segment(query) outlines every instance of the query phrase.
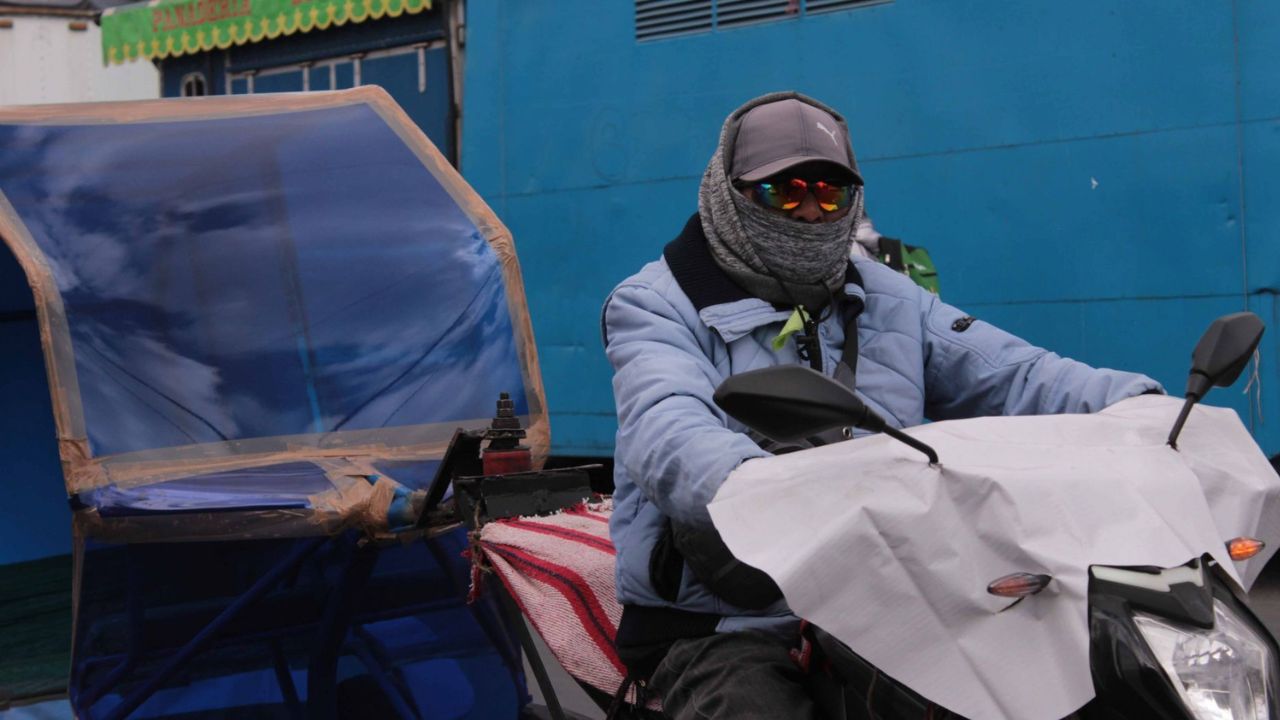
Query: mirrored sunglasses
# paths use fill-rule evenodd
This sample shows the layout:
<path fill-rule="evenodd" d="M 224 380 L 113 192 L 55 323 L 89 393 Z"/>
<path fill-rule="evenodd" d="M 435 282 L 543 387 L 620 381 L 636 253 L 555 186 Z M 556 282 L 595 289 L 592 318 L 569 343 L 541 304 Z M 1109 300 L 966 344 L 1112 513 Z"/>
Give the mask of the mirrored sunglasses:
<path fill-rule="evenodd" d="M 820 208 L 828 213 L 847 208 L 851 205 L 857 189 L 855 185 L 825 181 L 807 181 L 800 178 L 772 178 L 752 184 L 757 199 L 761 204 L 774 209 L 786 211 L 793 210 L 802 203 L 806 194 L 812 193 Z"/>

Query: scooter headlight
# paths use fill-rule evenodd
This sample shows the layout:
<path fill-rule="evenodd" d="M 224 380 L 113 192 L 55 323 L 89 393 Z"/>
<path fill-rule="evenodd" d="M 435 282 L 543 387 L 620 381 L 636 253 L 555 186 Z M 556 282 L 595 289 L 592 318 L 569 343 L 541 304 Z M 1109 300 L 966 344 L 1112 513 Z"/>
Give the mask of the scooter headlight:
<path fill-rule="evenodd" d="M 1142 612 L 1133 613 L 1136 625 L 1184 702 L 1198 720 L 1270 720 L 1268 693 L 1274 661 L 1267 643 L 1225 606 L 1214 600 L 1215 628 L 1207 630 L 1174 623 Z"/>

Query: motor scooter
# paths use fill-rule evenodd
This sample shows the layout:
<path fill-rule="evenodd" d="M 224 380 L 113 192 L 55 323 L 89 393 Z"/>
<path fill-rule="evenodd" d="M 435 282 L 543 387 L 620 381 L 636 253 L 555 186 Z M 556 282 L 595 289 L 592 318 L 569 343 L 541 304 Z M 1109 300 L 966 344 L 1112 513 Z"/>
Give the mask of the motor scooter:
<path fill-rule="evenodd" d="M 1095 697 L 1068 717 L 1081 719 L 1150 718 L 1185 720 L 1260 720 L 1280 717 L 1280 653 L 1275 639 L 1252 610 L 1233 570 L 1207 552 L 1175 567 L 1090 565 L 1087 569 L 1088 658 Z M 807 368 L 787 365 L 732 376 L 721 385 L 714 399 L 723 410 L 750 428 L 782 443 L 811 438 L 831 428 L 854 427 L 890 436 L 923 453 L 932 467 L 941 460 L 934 448 L 886 423 L 845 387 Z M 819 628 L 815 637 L 832 671 L 844 684 L 843 712 L 847 718 L 925 718 L 958 717 L 924 696 L 906 678 L 897 678 L 860 656 L 845 641 Z M 1240 313 L 1215 320 L 1195 349 L 1185 400 L 1166 442 L 1174 450 L 1193 408 L 1213 386 L 1231 386 L 1254 354 L 1264 327 L 1252 313 Z M 987 592 L 1012 604 L 999 612 L 1012 614 L 1055 581 L 1046 574 L 1018 573 L 991 581 Z M 1264 544 L 1245 536 L 1220 538 L 1232 563 L 1258 555 Z M 746 563 L 753 558 L 742 557 L 728 534 L 728 546 Z M 787 594 L 786 578 L 774 578 Z"/>

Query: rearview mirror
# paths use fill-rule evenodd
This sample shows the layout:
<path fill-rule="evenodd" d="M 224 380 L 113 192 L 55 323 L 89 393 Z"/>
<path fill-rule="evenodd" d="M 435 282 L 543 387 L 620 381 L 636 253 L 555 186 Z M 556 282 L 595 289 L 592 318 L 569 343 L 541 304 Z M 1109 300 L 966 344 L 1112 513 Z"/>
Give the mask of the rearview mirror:
<path fill-rule="evenodd" d="M 712 399 L 723 410 L 749 427 L 777 441 L 790 442 L 811 437 L 831 428 L 852 426 L 880 432 L 885 421 L 868 409 L 854 393 L 844 386 L 812 369 L 795 365 L 786 365 L 754 370 L 729 377 L 716 390 Z"/>
<path fill-rule="evenodd" d="M 1187 391 L 1188 396 L 1195 394 L 1197 401 L 1213 386 L 1228 387 L 1236 381 L 1258 346 L 1265 327 L 1260 318 L 1251 312 L 1241 312 L 1221 317 L 1214 321 L 1202 336 L 1193 353 L 1191 375 L 1188 382 Z"/>
<path fill-rule="evenodd" d="M 1168 445 L 1177 450 L 1176 441 L 1195 403 L 1199 402 L 1213 386 L 1226 387 L 1234 383 L 1238 378 L 1257 348 L 1265 328 L 1261 318 L 1250 312 L 1241 312 L 1217 318 L 1204 333 L 1192 354 L 1192 366 L 1187 385 L 1185 402 L 1167 440 Z"/>
<path fill-rule="evenodd" d="M 865 405 L 850 389 L 812 369 L 796 365 L 786 365 L 750 371 L 729 377 L 716 390 L 713 399 L 717 406 L 749 427 L 777 441 L 786 442 L 812 438 L 825 430 L 840 427 L 856 427 L 874 432 L 881 432 L 924 453 L 934 465 L 938 463 L 937 453 L 926 444 L 888 425 L 885 420 Z"/>

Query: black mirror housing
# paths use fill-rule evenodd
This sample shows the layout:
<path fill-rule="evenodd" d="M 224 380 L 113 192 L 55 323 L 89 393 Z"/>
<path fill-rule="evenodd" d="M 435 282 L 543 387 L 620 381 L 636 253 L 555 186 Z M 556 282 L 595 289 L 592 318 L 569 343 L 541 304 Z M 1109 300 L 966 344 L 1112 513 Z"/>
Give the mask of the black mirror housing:
<path fill-rule="evenodd" d="M 932 464 L 938 464 L 937 453 L 926 444 L 896 429 L 863 403 L 852 390 L 812 369 L 796 365 L 786 365 L 750 371 L 729 377 L 716 390 L 713 399 L 717 406 L 749 427 L 777 441 L 788 442 L 813 438 L 826 430 L 839 427 L 855 427 L 885 434 L 924 453 Z"/>
<path fill-rule="evenodd" d="M 796 365 L 787 365 L 754 370 L 731 376 L 718 387 L 713 397 L 717 406 L 749 427 L 777 441 L 790 442 L 810 437 L 829 429 L 844 426 L 855 426 L 874 431 L 881 431 L 885 422 L 869 410 L 853 392 L 839 383 L 809 368 Z"/>
<path fill-rule="evenodd" d="M 1187 388 L 1187 395 L 1199 401 L 1212 386 L 1227 387 L 1236 381 L 1256 350 L 1265 329 L 1262 319 L 1250 312 L 1241 312 L 1217 318 L 1208 328 L 1197 345 L 1192 356 L 1192 366 Z"/>
<path fill-rule="evenodd" d="M 1170 433 L 1167 444 L 1176 450 L 1178 438 L 1188 418 L 1192 408 L 1213 386 L 1228 387 L 1236 381 L 1256 350 L 1266 326 L 1257 315 L 1247 311 L 1223 316 L 1215 320 L 1202 336 L 1192 355 L 1192 366 L 1187 385 L 1186 399 Z"/>

